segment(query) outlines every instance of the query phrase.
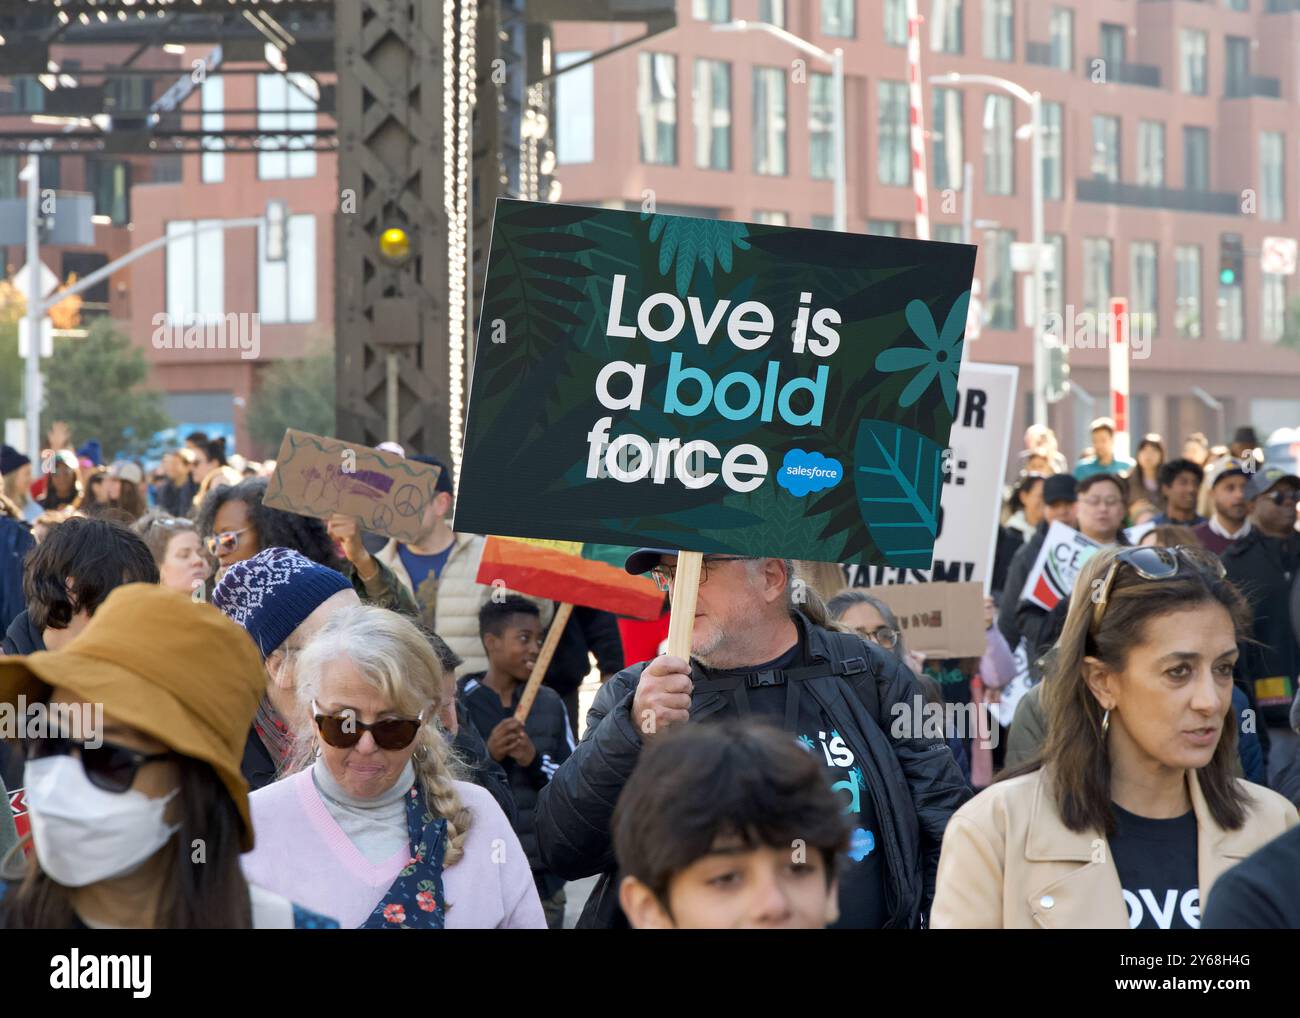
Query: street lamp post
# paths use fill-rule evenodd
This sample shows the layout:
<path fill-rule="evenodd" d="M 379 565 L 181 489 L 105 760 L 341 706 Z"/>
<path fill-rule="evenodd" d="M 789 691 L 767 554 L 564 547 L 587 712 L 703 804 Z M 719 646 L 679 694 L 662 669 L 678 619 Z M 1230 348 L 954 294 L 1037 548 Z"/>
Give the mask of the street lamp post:
<path fill-rule="evenodd" d="M 834 154 L 833 183 L 833 226 L 836 231 L 847 232 L 847 184 L 845 106 L 845 86 L 843 70 L 843 51 L 839 48 L 829 52 L 784 29 L 766 22 L 753 22 L 738 20 L 713 25 L 711 30 L 733 32 L 761 31 L 780 39 L 830 66 L 832 77 L 832 129 Z"/>
<path fill-rule="evenodd" d="M 1033 423 L 1047 424 L 1046 381 L 1046 361 L 1043 337 L 1041 333 L 1045 300 L 1043 262 L 1044 223 L 1043 216 L 1041 93 L 1029 91 L 1014 82 L 994 75 L 951 73 L 929 77 L 931 84 L 962 84 L 983 85 L 1007 92 L 1030 107 L 1031 122 L 1031 227 L 1034 247 L 1033 276 L 1032 339 L 1033 389 Z"/>

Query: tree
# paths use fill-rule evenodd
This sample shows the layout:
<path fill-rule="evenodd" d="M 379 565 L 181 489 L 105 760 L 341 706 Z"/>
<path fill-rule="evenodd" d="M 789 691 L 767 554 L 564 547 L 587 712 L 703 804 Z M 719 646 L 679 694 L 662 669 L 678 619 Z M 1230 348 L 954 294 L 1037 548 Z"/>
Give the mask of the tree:
<path fill-rule="evenodd" d="M 56 337 L 53 355 L 46 364 L 45 406 L 42 417 L 45 431 L 54 420 L 66 420 L 77 443 L 98 437 L 107 460 L 121 453 L 140 455 L 152 444 L 155 433 L 174 425 L 162 408 L 162 392 L 144 386 L 149 368 L 144 354 L 105 317 L 93 322 L 85 339 Z"/>
<path fill-rule="evenodd" d="M 292 428 L 327 436 L 333 435 L 335 427 L 335 362 L 332 350 L 321 350 L 299 360 L 286 360 L 275 363 L 261 375 L 260 385 L 249 400 L 245 423 L 252 441 L 273 455 L 280 445 L 286 430 Z"/>

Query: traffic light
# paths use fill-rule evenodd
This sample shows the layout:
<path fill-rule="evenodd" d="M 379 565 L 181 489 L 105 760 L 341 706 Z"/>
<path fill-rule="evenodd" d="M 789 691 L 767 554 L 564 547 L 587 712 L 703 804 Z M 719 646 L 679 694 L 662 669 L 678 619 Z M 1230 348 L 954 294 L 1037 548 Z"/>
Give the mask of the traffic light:
<path fill-rule="evenodd" d="M 1057 335 L 1048 333 L 1044 338 L 1047 356 L 1046 402 L 1052 404 L 1062 401 L 1070 391 L 1068 355 L 1068 349 Z"/>
<path fill-rule="evenodd" d="M 1220 242 L 1220 258 L 1219 279 L 1221 286 L 1242 286 L 1244 267 L 1244 258 L 1241 234 L 1226 233 L 1221 235 Z"/>

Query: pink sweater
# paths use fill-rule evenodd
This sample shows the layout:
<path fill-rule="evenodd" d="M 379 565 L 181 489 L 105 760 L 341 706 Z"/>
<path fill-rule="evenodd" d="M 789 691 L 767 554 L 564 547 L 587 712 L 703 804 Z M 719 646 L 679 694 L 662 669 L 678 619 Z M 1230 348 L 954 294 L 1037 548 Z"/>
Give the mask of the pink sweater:
<path fill-rule="evenodd" d="M 342 831 L 325 806 L 308 769 L 253 792 L 250 801 L 256 844 L 241 860 L 247 881 L 283 896 L 305 908 L 337 919 L 344 930 L 361 926 L 409 859 L 409 850 L 403 849 L 382 864 L 371 864 Z M 527 858 L 511 826 L 490 793 L 475 785 L 457 781 L 454 786 L 473 819 L 461 859 L 443 872 L 444 894 L 447 901 L 446 928 L 547 928 Z"/>

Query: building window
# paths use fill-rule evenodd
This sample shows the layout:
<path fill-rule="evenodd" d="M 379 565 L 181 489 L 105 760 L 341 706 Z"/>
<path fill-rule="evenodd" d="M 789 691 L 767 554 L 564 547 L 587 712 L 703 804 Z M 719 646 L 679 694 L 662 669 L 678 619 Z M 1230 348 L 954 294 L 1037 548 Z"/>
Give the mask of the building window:
<path fill-rule="evenodd" d="M 910 183 L 909 106 L 907 86 L 902 82 L 880 81 L 878 87 L 877 129 L 878 149 L 878 176 L 881 184 L 904 186 Z"/>
<path fill-rule="evenodd" d="M 780 27 L 785 27 L 785 0 L 759 0 L 758 20 Z"/>
<path fill-rule="evenodd" d="M 1225 40 L 1225 97 L 1246 97 L 1252 93 L 1250 67 L 1251 39 L 1239 37 L 1227 36 Z"/>
<path fill-rule="evenodd" d="M 884 0 L 884 35 L 886 43 L 893 46 L 906 46 L 908 41 L 908 21 L 906 11 L 906 0 Z"/>
<path fill-rule="evenodd" d="M 950 243 L 963 243 L 963 229 L 960 224 L 944 223 L 937 223 L 932 225 L 933 240 Z"/>
<path fill-rule="evenodd" d="M 985 260 L 984 291 L 986 295 L 986 310 L 989 328 L 1003 330 L 1015 329 L 1015 281 L 1011 266 L 1011 245 L 1015 237 L 1014 231 L 997 229 L 985 231 L 984 256 Z"/>
<path fill-rule="evenodd" d="M 1237 11 L 1249 11 L 1249 0 L 1226 0 L 1226 6 L 1230 9 Z"/>
<path fill-rule="evenodd" d="M 1138 241 L 1131 244 L 1131 281 L 1132 301 L 1130 312 L 1144 316 L 1142 327 L 1146 336 L 1156 335 L 1157 327 L 1158 297 L 1157 286 L 1157 244 L 1147 241 Z"/>
<path fill-rule="evenodd" d="M 1118 117 L 1106 115 L 1093 115 L 1092 120 L 1093 146 L 1092 173 L 1094 178 L 1117 182 L 1120 178 L 1120 121 Z"/>
<path fill-rule="evenodd" d="M 932 51 L 953 54 L 962 54 L 964 50 L 963 27 L 963 0 L 932 0 L 930 23 L 930 43 Z"/>
<path fill-rule="evenodd" d="M 783 211 L 759 210 L 754 211 L 754 222 L 760 224 L 779 226 L 788 226 L 788 213 Z"/>
<path fill-rule="evenodd" d="M 1183 338 L 1201 338 L 1201 247 L 1194 245 L 1178 245 L 1175 250 L 1175 280 L 1176 284 L 1175 317 L 1176 333 Z"/>
<path fill-rule="evenodd" d="M 0 154 L 0 199 L 10 199 L 19 197 L 18 188 L 19 156 L 12 154 Z"/>
<path fill-rule="evenodd" d="M 1050 66 L 1067 71 L 1073 70 L 1074 41 L 1074 12 L 1071 8 L 1053 7 L 1050 18 Z"/>
<path fill-rule="evenodd" d="M 720 61 L 700 59 L 695 61 L 694 86 L 695 165 L 700 169 L 731 170 L 731 64 Z"/>
<path fill-rule="evenodd" d="M 1260 136 L 1260 192 L 1259 213 L 1263 220 L 1279 221 L 1286 218 L 1284 136 L 1283 132 L 1262 132 Z"/>
<path fill-rule="evenodd" d="M 985 192 L 990 195 L 1010 195 L 1014 192 L 1013 99 L 1007 95 L 991 94 L 986 97 L 985 125 L 990 125 L 984 132 L 984 166 Z"/>
<path fill-rule="evenodd" d="M 1180 30 L 1180 89 L 1184 94 L 1207 95 L 1207 33 L 1200 30 L 1184 28 Z"/>
<path fill-rule="evenodd" d="M 817 214 L 812 214 L 810 222 L 811 228 L 819 230 L 829 231 L 834 230 L 834 219 L 833 215 Z"/>
<path fill-rule="evenodd" d="M 1165 124 L 1158 121 L 1140 120 L 1138 126 L 1138 152 L 1137 183 L 1142 186 L 1155 187 L 1163 187 L 1165 182 Z"/>
<path fill-rule="evenodd" d="M 726 22 L 730 20 L 730 0 L 692 0 L 692 15 L 695 20 L 718 22 Z"/>
<path fill-rule="evenodd" d="M 1063 195 L 1063 108 L 1061 103 L 1051 102 L 1043 102 L 1041 112 L 1041 120 L 1043 132 L 1042 157 L 1043 189 L 1044 198 L 1050 200 L 1060 200 Z"/>
<path fill-rule="evenodd" d="M 169 221 L 165 227 L 168 237 L 179 237 L 166 245 L 165 282 L 166 289 L 165 302 L 167 315 L 173 325 L 187 325 L 194 321 L 209 321 L 222 318 L 224 314 L 224 232 L 219 229 L 208 229 L 182 237 L 177 236 L 194 228 L 219 224 L 221 220 L 201 220 L 197 224 L 193 221 Z"/>
<path fill-rule="evenodd" d="M 204 183 L 222 182 L 224 178 L 224 157 L 222 153 L 224 142 L 220 136 L 224 128 L 224 77 L 220 75 L 209 75 L 203 81 L 200 90 L 201 117 L 199 122 L 204 133 L 201 144 L 203 150 L 200 161 L 200 180 Z"/>
<path fill-rule="evenodd" d="M 670 53 L 639 53 L 637 102 L 640 128 L 640 159 L 644 164 L 675 165 L 677 157 L 676 57 Z"/>
<path fill-rule="evenodd" d="M 813 73 L 810 80 L 809 107 L 809 123 L 811 154 L 811 176 L 815 179 L 833 179 L 835 167 L 832 80 L 831 74 Z"/>
<path fill-rule="evenodd" d="M 768 68 L 756 67 L 753 72 L 753 169 L 756 174 L 783 176 L 787 173 L 787 108 L 785 71 L 781 68 Z"/>
<path fill-rule="evenodd" d="M 1219 318 L 1219 334 L 1221 341 L 1240 342 L 1244 336 L 1244 287 L 1239 285 L 1227 286 L 1220 284 L 1218 304 Z"/>
<path fill-rule="evenodd" d="M 1261 321 L 1261 337 L 1266 342 L 1274 343 L 1281 339 L 1285 330 L 1286 308 L 1286 277 L 1279 274 L 1261 273 L 1261 294 L 1262 298 Z"/>
<path fill-rule="evenodd" d="M 87 185 L 94 195 L 94 214 L 109 217 L 114 225 L 125 225 L 130 219 L 129 199 L 131 183 L 130 165 L 127 161 L 93 158 L 87 158 L 86 163 Z"/>
<path fill-rule="evenodd" d="M 855 37 L 855 15 L 854 8 L 855 0 L 821 0 L 821 30 L 824 35 L 848 38 Z"/>
<path fill-rule="evenodd" d="M 556 161 L 560 164 L 581 164 L 594 162 L 594 65 L 589 63 L 556 77 L 553 88 L 556 122 Z M 591 51 L 568 51 L 555 54 L 555 67 L 561 70 L 589 59 Z"/>
<path fill-rule="evenodd" d="M 62 160 L 60 155 L 49 153 L 42 153 L 39 159 L 39 187 L 42 191 L 47 190 L 58 191 L 61 186 L 61 174 Z"/>
<path fill-rule="evenodd" d="M 267 136 L 286 131 L 313 131 L 316 126 L 316 103 L 312 96 L 317 90 L 316 84 L 309 76 L 301 74 L 259 74 L 257 78 L 257 130 Z M 314 142 L 310 136 L 281 135 L 285 139 L 280 150 L 257 152 L 258 177 L 263 180 L 308 178 L 316 176 L 316 153 L 308 148 Z"/>
<path fill-rule="evenodd" d="M 963 141 L 963 91 L 956 89 L 941 87 L 934 89 L 933 98 L 934 105 L 932 138 L 934 186 L 938 189 L 960 190 L 963 185 L 964 146 Z"/>
<path fill-rule="evenodd" d="M 1126 61 L 1127 28 L 1122 25 L 1103 23 L 1100 28 L 1101 57 L 1106 67 L 1121 67 Z"/>
<path fill-rule="evenodd" d="M 1210 190 L 1209 163 L 1209 128 L 1185 126 L 1183 130 L 1184 148 L 1184 186 L 1186 190 L 1204 192 Z"/>
<path fill-rule="evenodd" d="M 984 0 L 983 9 L 983 54 L 988 59 L 1010 61 L 1014 59 L 1014 12 L 1012 0 Z"/>
<path fill-rule="evenodd" d="M 259 246 L 258 306 L 261 322 L 265 324 L 308 323 L 316 320 L 316 262 L 317 258 L 315 216 L 311 214 L 298 214 L 287 217 L 285 261 L 270 262 L 265 259 L 265 243 L 259 228 Z"/>
<path fill-rule="evenodd" d="M 901 236 L 901 223 L 897 221 L 873 220 L 867 220 L 866 233 L 872 235 L 895 237 Z"/>
<path fill-rule="evenodd" d="M 1044 313 L 1055 315 L 1062 320 L 1063 336 L 1072 323 L 1064 323 L 1063 318 L 1065 310 L 1065 288 L 1064 283 L 1065 261 L 1065 239 L 1063 234 L 1050 234 L 1045 239 L 1045 245 L 1053 250 L 1053 261 L 1051 267 L 1043 272 L 1044 300 Z"/>
<path fill-rule="evenodd" d="M 1084 268 L 1084 312 L 1099 314 L 1107 311 L 1112 290 L 1112 247 L 1110 239 L 1100 238 L 1085 238 L 1083 242 Z"/>

